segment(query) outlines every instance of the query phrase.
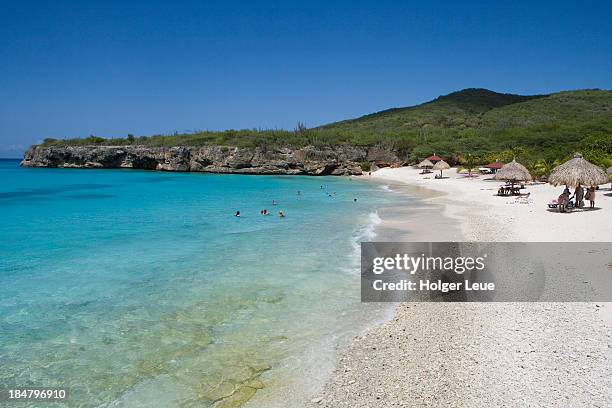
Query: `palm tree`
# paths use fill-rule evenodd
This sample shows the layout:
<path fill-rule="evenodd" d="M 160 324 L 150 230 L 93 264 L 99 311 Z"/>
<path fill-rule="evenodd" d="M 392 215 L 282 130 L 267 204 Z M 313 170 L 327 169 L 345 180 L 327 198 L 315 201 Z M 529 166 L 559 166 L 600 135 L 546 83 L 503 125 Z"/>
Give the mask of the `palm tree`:
<path fill-rule="evenodd" d="M 464 166 L 468 171 L 468 177 L 472 177 L 472 169 L 474 169 L 477 165 L 477 161 L 475 157 L 471 154 L 468 154 L 466 157 Z"/>
<path fill-rule="evenodd" d="M 544 159 L 538 159 L 529 166 L 530 173 L 537 179 L 540 179 L 548 176 L 553 167 L 551 162 Z"/>

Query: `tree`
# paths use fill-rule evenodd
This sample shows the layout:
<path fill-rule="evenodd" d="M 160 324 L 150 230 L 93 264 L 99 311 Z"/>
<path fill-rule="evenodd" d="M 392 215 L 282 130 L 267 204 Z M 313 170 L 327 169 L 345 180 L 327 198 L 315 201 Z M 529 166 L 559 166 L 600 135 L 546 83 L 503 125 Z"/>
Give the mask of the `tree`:
<path fill-rule="evenodd" d="M 473 155 L 469 153 L 468 153 L 463 160 L 463 167 L 468 170 L 468 176 L 471 177 L 472 175 L 472 170 L 476 167 L 478 163 L 478 159 Z"/>
<path fill-rule="evenodd" d="M 96 136 L 92 134 L 88 138 L 84 139 L 86 143 L 96 144 L 100 144 L 104 142 L 105 140 L 104 138 Z"/>
<path fill-rule="evenodd" d="M 530 171 L 535 178 L 547 177 L 550 173 L 554 165 L 549 161 L 542 159 L 538 159 L 529 166 Z"/>
<path fill-rule="evenodd" d="M 299 121 L 298 121 L 296 126 L 294 130 L 296 134 L 297 133 L 301 133 L 300 134 L 304 133 L 307 129 L 304 123 Z"/>
<path fill-rule="evenodd" d="M 585 159 L 604 168 L 612 166 L 612 135 L 608 134 L 596 134 L 584 138 L 580 143 L 579 148 Z"/>

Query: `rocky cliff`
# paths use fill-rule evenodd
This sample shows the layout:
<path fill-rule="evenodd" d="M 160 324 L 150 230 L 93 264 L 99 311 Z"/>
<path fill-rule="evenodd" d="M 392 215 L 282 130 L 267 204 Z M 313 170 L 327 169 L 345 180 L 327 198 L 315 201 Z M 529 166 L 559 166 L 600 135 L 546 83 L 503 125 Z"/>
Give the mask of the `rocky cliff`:
<path fill-rule="evenodd" d="M 133 145 L 121 146 L 33 146 L 25 152 L 21 165 L 31 167 L 108 168 L 129 168 L 168 171 L 255 174 L 329 175 L 355 175 L 363 173 L 362 165 L 366 162 L 379 167 L 402 165 L 402 161 L 394 152 L 374 147 L 337 146 L 321 147 L 308 146 L 301 148 L 244 148 L 220 146 L 186 147 L 156 147 Z"/>

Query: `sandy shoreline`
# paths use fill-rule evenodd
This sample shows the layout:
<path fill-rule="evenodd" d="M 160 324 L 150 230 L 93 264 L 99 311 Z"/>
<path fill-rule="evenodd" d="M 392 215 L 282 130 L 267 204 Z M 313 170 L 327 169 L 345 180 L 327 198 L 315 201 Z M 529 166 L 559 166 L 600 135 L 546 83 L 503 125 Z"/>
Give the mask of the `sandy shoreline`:
<path fill-rule="evenodd" d="M 353 327 L 352 331 L 341 336 L 335 336 L 322 339 L 320 344 L 312 344 L 312 350 L 306 350 L 304 355 L 295 356 L 291 362 L 274 367 L 275 376 L 264 374 L 262 379 L 266 385 L 244 404 L 245 407 L 264 407 L 268 408 L 294 406 L 303 406 L 309 402 L 313 395 L 318 395 L 336 367 L 336 361 L 341 351 L 347 348 L 356 334 L 364 333 L 372 328 L 379 327 L 395 317 L 395 304 L 370 303 L 361 305 L 363 314 L 359 316 L 359 325 Z M 420 220 L 424 218 L 436 217 L 436 225 L 444 230 L 453 231 L 453 236 L 459 239 L 460 233 L 457 222 L 447 217 L 440 217 L 439 214 L 443 209 L 442 205 L 432 205 L 428 203 L 429 199 L 440 196 L 437 192 L 424 189 L 415 190 L 410 186 L 392 181 L 385 181 L 360 177 L 359 182 L 372 182 L 372 189 L 385 188 L 391 194 L 397 194 L 403 200 L 409 200 L 409 205 L 402 207 L 395 205 L 385 206 L 376 210 L 380 223 L 372 226 L 376 233 L 376 241 L 391 241 L 404 240 L 413 235 L 433 240 L 434 236 Z M 289 372 L 289 365 L 299 360 L 301 362 Z M 356 265 L 355 276 L 358 277 L 359 271 Z M 411 227 L 406 229 L 406 223 L 411 223 Z M 395 225 L 396 220 L 402 220 L 399 224 Z"/>
<path fill-rule="evenodd" d="M 359 336 L 340 355 L 333 375 L 322 392 L 312 397 L 311 406 L 339 407 L 486 406 L 582 406 L 597 407 L 612 406 L 612 322 L 609 304 L 579 303 L 492 303 L 478 304 L 404 303 L 399 305 L 392 320 Z M 382 230 L 399 240 L 442 241 L 465 240 L 469 241 L 582 242 L 612 242 L 612 224 L 608 213 L 612 210 L 612 195 L 607 184 L 597 193 L 596 210 L 561 214 L 548 211 L 546 204 L 563 190 L 546 184 L 528 186 L 529 197 L 495 197 L 499 182 L 484 180 L 483 176 L 473 179 L 463 178 L 452 169 L 444 173 L 447 179 L 435 180 L 432 175 L 424 176 L 412 168 L 380 169 L 371 175 L 372 180 L 406 184 L 411 191 L 419 191 L 431 205 L 430 216 L 420 215 L 418 220 L 396 208 L 391 215 L 382 213 Z M 443 227 L 449 224 L 436 225 L 435 211 L 458 221 L 459 229 Z"/>

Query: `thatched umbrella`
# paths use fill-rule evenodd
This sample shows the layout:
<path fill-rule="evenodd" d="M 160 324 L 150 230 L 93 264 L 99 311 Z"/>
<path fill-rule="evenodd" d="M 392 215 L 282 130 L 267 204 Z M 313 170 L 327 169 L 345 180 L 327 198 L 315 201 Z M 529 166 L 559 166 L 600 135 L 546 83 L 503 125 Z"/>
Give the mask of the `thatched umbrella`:
<path fill-rule="evenodd" d="M 427 159 L 426 159 L 419 163 L 418 167 L 423 168 L 431 168 L 433 167 L 433 163 Z"/>
<path fill-rule="evenodd" d="M 446 162 L 444 160 L 440 160 L 433 166 L 433 170 L 439 170 L 440 172 L 440 178 L 442 178 L 442 171 L 445 170 L 450 169 L 450 165 Z"/>
<path fill-rule="evenodd" d="M 516 182 L 525 181 L 531 181 L 532 177 L 528 170 L 521 164 L 514 160 L 509 163 L 504 165 L 501 169 L 496 172 L 494 179 L 499 180 L 503 180 L 510 181 L 513 187 Z"/>
<path fill-rule="evenodd" d="M 608 183 L 608 178 L 605 172 L 600 168 L 584 159 L 581 154 L 576 153 L 572 159 L 554 168 L 548 178 L 548 182 L 554 186 L 561 185 L 565 185 L 569 187 L 576 187 L 580 185 L 587 186 L 593 186 Z"/>

